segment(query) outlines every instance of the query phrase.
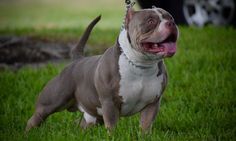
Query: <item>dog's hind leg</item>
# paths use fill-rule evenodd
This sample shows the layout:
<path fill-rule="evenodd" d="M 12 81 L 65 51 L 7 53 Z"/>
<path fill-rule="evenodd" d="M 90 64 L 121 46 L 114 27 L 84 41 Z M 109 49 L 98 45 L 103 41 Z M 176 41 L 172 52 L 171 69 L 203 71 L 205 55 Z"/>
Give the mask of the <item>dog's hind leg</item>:
<path fill-rule="evenodd" d="M 32 128 L 35 127 L 39 126 L 48 116 L 56 112 L 58 112 L 65 109 L 67 105 L 65 105 L 69 102 L 68 101 L 64 102 L 52 103 L 49 105 L 43 105 L 40 103 L 37 104 L 36 109 L 34 113 L 30 119 L 28 120 L 27 125 L 25 130 L 28 131 Z"/>
<path fill-rule="evenodd" d="M 64 110 L 66 107 L 67 109 L 67 103 L 70 101 L 66 100 L 68 101 L 63 101 L 59 99 L 56 99 L 54 100 L 58 102 L 54 102 L 46 105 L 41 103 L 40 104 L 40 100 L 37 104 L 36 109 L 34 113 L 30 119 L 28 120 L 27 125 L 25 130 L 28 131 L 32 128 L 35 127 L 39 126 L 48 116 L 56 112 L 58 112 Z"/>
<path fill-rule="evenodd" d="M 39 126 L 48 116 L 54 112 L 55 112 L 55 110 L 51 108 L 52 109 L 45 107 L 40 107 L 38 108 L 37 108 L 35 112 L 29 120 L 28 119 L 27 125 L 25 130 L 26 130 L 27 133 L 31 128 Z"/>
<path fill-rule="evenodd" d="M 59 76 L 49 82 L 43 90 L 41 94 L 40 94 L 36 104 L 36 109 L 32 117 L 28 120 L 26 128 L 26 131 L 29 131 L 31 128 L 39 126 L 49 115 L 59 111 L 61 111 L 71 106 L 72 103 L 73 105 L 74 93 L 74 89 L 73 83 L 64 79 L 66 77 L 60 76 Z"/>

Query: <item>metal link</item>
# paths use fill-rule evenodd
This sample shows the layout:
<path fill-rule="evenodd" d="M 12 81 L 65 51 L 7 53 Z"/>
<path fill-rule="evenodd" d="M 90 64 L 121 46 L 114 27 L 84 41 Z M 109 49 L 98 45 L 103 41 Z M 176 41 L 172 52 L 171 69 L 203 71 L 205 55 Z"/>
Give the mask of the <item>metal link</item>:
<path fill-rule="evenodd" d="M 135 2 L 131 2 L 131 0 L 125 0 L 126 7 L 126 11 L 123 21 L 120 31 L 122 31 L 125 27 L 125 19 L 127 15 L 129 8 L 132 8 L 135 4 Z"/>

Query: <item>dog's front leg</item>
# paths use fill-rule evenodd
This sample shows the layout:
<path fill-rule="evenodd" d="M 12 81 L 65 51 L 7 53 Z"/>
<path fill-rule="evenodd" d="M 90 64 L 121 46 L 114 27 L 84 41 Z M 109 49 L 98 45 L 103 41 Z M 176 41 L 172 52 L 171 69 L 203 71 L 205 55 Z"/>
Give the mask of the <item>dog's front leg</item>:
<path fill-rule="evenodd" d="M 146 132 L 149 128 L 150 130 L 150 127 L 155 119 L 156 116 L 159 111 L 160 103 L 160 97 L 157 97 L 154 102 L 146 106 L 141 112 L 140 122 L 141 126 L 142 132 Z"/>
<path fill-rule="evenodd" d="M 115 97 L 117 97 L 119 89 L 119 75 L 117 66 L 114 66 L 115 60 L 113 63 L 112 59 L 115 55 L 111 52 L 107 52 L 108 54 L 105 53 L 101 59 L 97 69 L 95 73 L 95 85 L 99 98 L 102 110 L 102 114 L 105 126 L 108 130 L 109 133 L 113 128 L 114 128 L 116 123 L 119 118 L 119 107 L 117 103 L 118 103 L 119 99 Z"/>
<path fill-rule="evenodd" d="M 103 118 L 105 125 L 106 128 L 110 131 L 114 128 L 116 123 L 119 118 L 119 111 L 117 107 L 115 105 L 112 99 L 113 98 L 105 98 L 107 99 L 103 99 L 101 103 L 102 107 Z"/>

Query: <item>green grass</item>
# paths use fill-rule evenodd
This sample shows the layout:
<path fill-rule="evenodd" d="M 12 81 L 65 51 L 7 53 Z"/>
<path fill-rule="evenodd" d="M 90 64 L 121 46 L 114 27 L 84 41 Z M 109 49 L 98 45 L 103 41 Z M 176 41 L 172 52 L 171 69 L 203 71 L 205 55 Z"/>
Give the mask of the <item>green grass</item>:
<path fill-rule="evenodd" d="M 100 36 L 92 36 L 90 40 L 90 44 L 100 43 L 98 44 L 103 45 L 111 45 L 111 41 L 114 42 L 119 31 L 120 26 L 123 21 L 124 11 L 124 4 L 120 1 L 100 0 L 95 5 L 94 0 L 79 0 L 70 0 L 69 2 L 66 0 L 33 0 L 35 1 L 27 0 L 19 0 L 11 2 L 0 2 L 0 35 L 7 35 L 30 36 L 38 38 L 52 38 L 55 40 L 77 40 L 87 26 L 93 19 L 99 15 L 103 15 L 101 20 L 96 26 L 96 30 L 95 28 L 94 33 Z"/>
<path fill-rule="evenodd" d="M 101 0 L 95 3 L 94 0 L 81 1 L 75 0 L 69 0 L 71 1 L 63 0 L 19 0 L 11 2 L 0 2 L 0 24 L 2 28 L 19 28 L 32 27 L 36 29 L 42 29 L 47 28 L 47 29 L 71 27 L 77 28 L 78 27 L 85 27 L 90 20 L 101 13 L 105 17 L 98 26 L 99 28 L 106 29 L 111 28 L 118 27 L 122 21 L 124 6 L 122 1 L 117 1 Z"/>
<path fill-rule="evenodd" d="M 142 135 L 139 128 L 139 115 L 120 119 L 114 131 L 110 137 L 103 126 L 99 126 L 83 131 L 73 122 L 82 116 L 80 113 L 71 113 L 64 111 L 50 116 L 44 124 L 38 128 L 32 130 L 28 135 L 24 135 L 24 129 L 27 121 L 34 111 L 34 104 L 38 94 L 46 83 L 63 69 L 66 64 L 54 65 L 50 64 L 44 67 L 38 68 L 32 68 L 26 67 L 16 72 L 8 71 L 0 71 L 0 140 L 6 141 L 13 140 L 40 140 L 45 141 L 49 140 L 62 141 L 66 140 L 70 141 L 89 140 L 118 140 L 137 140 L 141 141 L 145 140 L 149 141 L 164 140 L 185 141 L 192 140 L 219 140 L 232 141 L 236 140 L 236 99 L 235 95 L 236 73 L 236 55 L 236 30 L 232 28 L 226 27 L 219 28 L 215 27 L 206 27 L 201 29 L 185 27 L 180 27 L 180 36 L 178 46 L 177 54 L 172 58 L 165 60 L 169 75 L 169 83 L 162 100 L 161 108 L 160 112 L 153 125 L 152 131 L 146 135 Z M 24 16 L 19 14 L 19 19 L 13 19 L 17 15 L 12 14 L 9 18 L 5 17 L 7 23 L 15 22 L 19 21 L 20 24 L 12 25 L 0 24 L 0 35 L 31 35 L 36 37 L 54 39 L 67 38 L 68 40 L 77 38 L 91 18 L 78 27 L 58 23 L 56 27 L 50 28 L 44 27 L 41 29 L 34 28 L 37 21 L 30 26 L 25 26 L 21 21 Z M 103 45 L 112 45 L 114 42 L 118 33 L 120 24 L 108 28 L 101 22 L 93 33 L 89 42 L 94 47 L 95 44 Z M 115 15 L 113 18 L 118 22 L 122 16 L 122 11 L 118 14 L 115 12 L 107 14 Z M 68 15 L 63 12 L 60 18 L 56 18 L 55 21 L 59 21 Z M 50 13 L 45 17 L 45 22 L 50 21 Z M 95 52 L 102 52 L 97 47 Z M 3 15 L 9 15 L 9 13 L 0 13 Z M 96 16 L 96 11 L 91 17 Z M 33 10 L 31 15 L 35 15 Z M 108 18 L 104 15 L 104 19 Z M 8 7 L 5 7 L 6 12 Z M 86 12 L 86 9 L 81 11 Z"/>

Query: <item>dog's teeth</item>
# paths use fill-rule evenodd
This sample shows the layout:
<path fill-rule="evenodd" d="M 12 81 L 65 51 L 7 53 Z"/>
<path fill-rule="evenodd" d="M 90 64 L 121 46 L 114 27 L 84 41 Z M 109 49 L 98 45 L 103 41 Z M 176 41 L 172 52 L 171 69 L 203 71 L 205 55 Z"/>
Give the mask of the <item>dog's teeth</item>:
<path fill-rule="evenodd" d="M 158 44 L 154 44 L 154 47 L 158 47 Z"/>

